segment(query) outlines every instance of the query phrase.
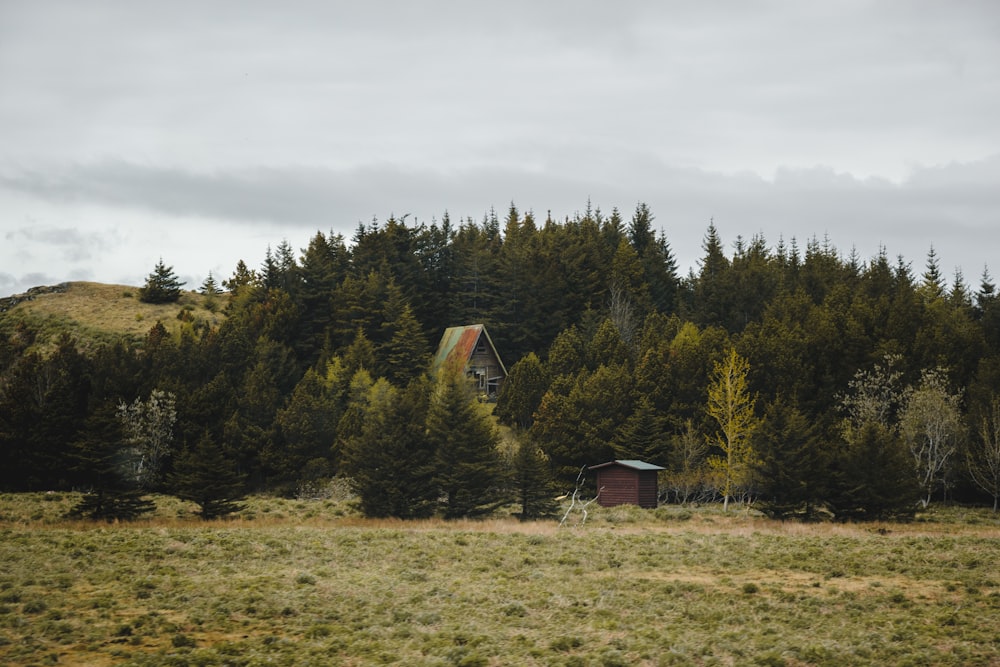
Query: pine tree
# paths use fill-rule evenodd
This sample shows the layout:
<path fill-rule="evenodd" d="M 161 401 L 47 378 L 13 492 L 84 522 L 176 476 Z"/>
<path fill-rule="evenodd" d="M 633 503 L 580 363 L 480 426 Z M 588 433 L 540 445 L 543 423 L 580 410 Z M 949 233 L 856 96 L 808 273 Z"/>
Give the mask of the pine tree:
<path fill-rule="evenodd" d="M 181 294 L 181 288 L 185 283 L 178 280 L 171 267 L 166 266 L 161 257 L 153 271 L 147 278 L 145 285 L 139 290 L 141 302 L 154 304 L 169 303 L 177 301 Z"/>
<path fill-rule="evenodd" d="M 753 445 L 758 457 L 757 471 L 762 505 L 770 516 L 784 517 L 801 511 L 806 519 L 812 518 L 817 505 L 827 497 L 829 470 L 828 450 L 821 443 L 816 425 L 795 406 L 780 398 L 768 406 L 763 422 L 753 435 Z"/>
<path fill-rule="evenodd" d="M 352 431 L 344 445 L 343 470 L 350 478 L 352 487 L 359 497 L 362 513 L 371 517 L 421 518 L 433 513 L 438 494 L 434 481 L 435 462 L 434 445 L 424 434 L 429 388 L 426 382 L 419 378 L 410 384 L 405 391 L 399 391 L 383 378 L 373 383 L 363 370 L 355 374 L 352 384 L 355 395 L 341 423 L 341 431 Z"/>
<path fill-rule="evenodd" d="M 626 420 L 615 439 L 614 445 L 616 457 L 620 459 L 637 459 L 660 465 L 665 465 L 667 456 L 666 435 L 662 419 L 648 396 L 642 396 L 634 413 Z"/>
<path fill-rule="evenodd" d="M 185 450 L 177 459 L 169 483 L 176 497 L 196 503 L 199 507 L 199 515 L 206 520 L 224 517 L 243 510 L 242 501 L 245 497 L 244 487 L 245 475 L 238 473 L 234 462 L 225 456 L 221 447 L 215 444 L 209 436 L 205 433 L 193 449 Z"/>
<path fill-rule="evenodd" d="M 498 436 L 488 418 L 474 398 L 470 387 L 462 374 L 445 368 L 438 379 L 432 396 L 427 418 L 427 437 L 434 447 L 437 467 L 436 482 L 444 498 L 444 516 L 449 519 L 482 515 L 488 513 L 504 502 L 499 488 L 501 480 L 500 463 L 497 451 Z"/>
<path fill-rule="evenodd" d="M 209 271 L 208 275 L 201 285 L 200 292 L 202 295 L 210 297 L 218 296 L 221 292 L 211 271 Z"/>
<path fill-rule="evenodd" d="M 923 297 L 928 301 L 940 298 L 944 295 L 943 277 L 941 273 L 937 253 L 932 245 L 928 252 L 925 271 L 922 276 L 922 283 L 920 287 Z"/>
<path fill-rule="evenodd" d="M 501 422 L 525 430 L 530 429 L 534 420 L 534 415 L 549 384 L 548 377 L 537 355 L 530 353 L 514 364 L 500 389 L 495 412 Z"/>
<path fill-rule="evenodd" d="M 329 468 L 333 462 L 334 446 L 337 424 L 341 416 L 340 406 L 329 394 L 322 377 L 314 369 L 308 369 L 293 391 L 286 406 L 278 411 L 275 422 L 279 426 L 283 446 L 279 469 L 282 476 L 289 481 L 300 479 L 307 464 L 314 467 L 321 460 L 325 462 L 325 467 Z"/>
<path fill-rule="evenodd" d="M 221 292 L 211 271 L 210 270 L 199 291 L 205 297 L 204 302 L 205 307 L 214 312 L 217 307 L 217 300 Z"/>
<path fill-rule="evenodd" d="M 857 431 L 838 458 L 839 475 L 835 478 L 839 488 L 832 495 L 836 511 L 840 518 L 885 519 L 913 517 L 922 490 L 914 477 L 912 460 L 905 445 L 896 433 L 876 422 L 868 422 Z"/>
<path fill-rule="evenodd" d="M 74 475 L 87 490 L 69 512 L 71 518 L 85 517 L 97 520 L 114 521 L 132 520 L 155 509 L 155 504 L 144 496 L 144 492 L 128 479 L 123 462 L 122 430 L 113 404 L 108 403 L 94 411 L 87 420 L 80 436 L 72 445 L 69 462 Z"/>
<path fill-rule="evenodd" d="M 514 483 L 521 508 L 519 520 L 524 521 L 552 516 L 557 511 L 557 503 L 555 499 L 555 487 L 548 460 L 538 446 L 526 438 L 520 444 L 513 460 Z"/>
<path fill-rule="evenodd" d="M 223 280 L 222 286 L 227 289 L 235 296 L 245 288 L 254 286 L 259 283 L 259 278 L 255 271 L 250 270 L 241 258 L 238 262 L 233 274 L 229 280 Z"/>
<path fill-rule="evenodd" d="M 390 283 L 390 293 L 383 310 L 383 321 L 380 328 L 381 343 L 378 350 L 381 362 L 380 367 L 384 368 L 386 377 L 391 381 L 399 385 L 405 385 L 414 377 L 425 370 L 429 358 L 427 341 L 410 305 L 400 290 Z"/>

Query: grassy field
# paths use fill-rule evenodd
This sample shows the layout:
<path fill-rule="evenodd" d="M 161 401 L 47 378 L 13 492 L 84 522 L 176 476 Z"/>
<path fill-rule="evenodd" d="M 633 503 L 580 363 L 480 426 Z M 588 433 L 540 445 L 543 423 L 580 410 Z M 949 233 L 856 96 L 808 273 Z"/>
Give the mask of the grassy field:
<path fill-rule="evenodd" d="M 1000 520 L 987 512 L 953 509 L 903 525 L 804 525 L 709 509 L 595 509 L 583 525 L 575 515 L 561 528 L 554 522 L 520 524 L 512 520 L 454 523 L 365 521 L 346 502 L 254 498 L 240 518 L 225 522 L 200 523 L 183 502 L 158 497 L 158 514 L 148 521 L 114 525 L 62 521 L 60 517 L 76 498 L 70 494 L 0 495 L 0 664 L 77 665 L 378 665 L 999 665 L 1000 655 Z"/>
<path fill-rule="evenodd" d="M 149 304 L 139 301 L 139 289 L 134 287 L 86 282 L 71 282 L 64 291 L 39 295 L 0 314 L 0 329 L 12 330 L 21 321 L 39 333 L 39 346 L 43 349 L 52 344 L 60 333 L 69 332 L 84 348 L 116 340 L 121 337 L 136 340 L 143 338 L 159 320 L 170 333 L 176 334 L 185 323 L 205 323 L 215 326 L 225 319 L 223 311 L 229 295 L 222 295 L 216 298 L 214 307 L 204 296 L 192 291 L 183 292 L 179 302 L 168 304 Z"/>

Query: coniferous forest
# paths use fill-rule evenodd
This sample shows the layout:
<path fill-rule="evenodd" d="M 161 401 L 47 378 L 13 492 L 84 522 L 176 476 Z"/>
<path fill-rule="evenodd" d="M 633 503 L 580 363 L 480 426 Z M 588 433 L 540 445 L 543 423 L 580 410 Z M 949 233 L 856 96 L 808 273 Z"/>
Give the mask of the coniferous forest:
<path fill-rule="evenodd" d="M 932 245 L 920 262 L 882 252 L 872 258 L 844 252 L 823 240 L 723 239 L 709 223 L 697 268 L 681 276 L 668 240 L 642 203 L 629 216 L 590 208 L 573 218 L 539 220 L 512 205 L 505 216 L 490 214 L 480 221 L 413 223 L 394 218 L 359 226 L 351 238 L 317 232 L 299 252 L 286 240 L 262 251 L 263 262 L 239 263 L 219 287 L 211 277 L 199 289 L 226 310 L 221 325 L 190 321 L 176 337 L 156 323 L 142 341 L 122 341 L 84 349 L 68 335 L 43 352 L 25 327 L 0 331 L 0 488 L 7 491 L 75 489 L 88 492 L 79 512 L 94 517 L 129 517 L 147 509 L 146 493 L 167 492 L 197 501 L 207 518 L 234 511 L 248 491 L 294 493 L 304 485 L 338 476 L 350 479 L 365 513 L 374 516 L 478 516 L 515 502 L 525 518 L 552 512 L 552 497 L 572 488 L 581 467 L 616 459 L 641 459 L 661 466 L 661 501 L 749 503 L 775 516 L 858 518 L 905 516 L 932 502 L 993 504 L 1000 495 L 1000 299 L 986 269 L 973 287 L 960 275 L 944 277 Z M 495 401 L 484 404 L 456 377 L 429 375 L 431 356 L 446 326 L 484 323 L 510 375 Z M 162 259 L 142 292 L 170 299 L 179 285 Z M 489 409 L 519 443 L 513 453 L 500 447 Z"/>

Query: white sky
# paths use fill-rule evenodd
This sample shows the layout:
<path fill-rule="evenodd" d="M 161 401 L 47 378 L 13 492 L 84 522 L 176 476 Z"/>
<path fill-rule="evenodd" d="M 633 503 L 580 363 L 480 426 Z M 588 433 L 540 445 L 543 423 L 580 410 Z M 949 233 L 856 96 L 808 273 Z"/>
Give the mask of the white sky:
<path fill-rule="evenodd" d="M 985 266 L 1000 270 L 1000 4 L 992 0 L 892 0 L 675 2 L 585 1 L 274 2 L 235 0 L 153 2 L 0 0 L 0 296 L 69 279 L 140 285 L 160 257 L 195 288 L 209 272 L 226 279 L 241 258 L 254 268 L 283 239 L 302 249 L 317 230 L 351 236 L 359 223 L 409 213 L 411 220 L 481 218 L 493 206 L 503 216 L 512 200 L 520 210 L 562 219 L 592 204 L 607 213 L 617 206 L 627 219 L 639 201 L 649 204 L 685 272 L 701 259 L 704 233 L 713 218 L 726 245 L 761 233 L 770 244 L 827 237 L 842 253 L 873 257 L 883 245 L 892 259 L 901 254 L 920 275 L 932 244 L 946 276 L 959 268 L 974 289 Z"/>

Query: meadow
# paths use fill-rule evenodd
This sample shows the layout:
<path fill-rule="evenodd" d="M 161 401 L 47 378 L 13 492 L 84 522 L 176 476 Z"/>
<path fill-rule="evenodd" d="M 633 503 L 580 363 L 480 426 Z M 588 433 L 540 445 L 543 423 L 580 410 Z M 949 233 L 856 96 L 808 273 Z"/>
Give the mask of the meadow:
<path fill-rule="evenodd" d="M 157 496 L 158 512 L 148 520 L 119 524 L 65 521 L 61 517 L 77 498 L 72 494 L 0 494 L 0 664 L 21 665 L 607 665 L 1000 665 L 1000 520 L 988 511 L 954 508 L 929 512 L 906 524 L 806 524 L 771 521 L 751 513 L 675 507 L 592 509 L 588 517 L 523 524 L 507 518 L 473 522 L 364 520 L 347 500 L 294 500 L 254 497 L 240 516 L 228 521 L 202 522 L 181 501 Z"/>

